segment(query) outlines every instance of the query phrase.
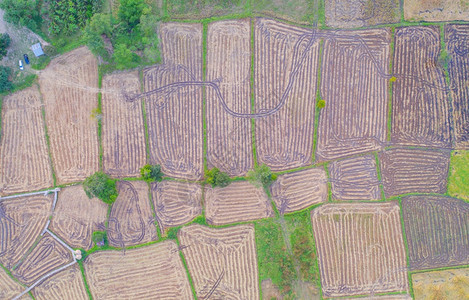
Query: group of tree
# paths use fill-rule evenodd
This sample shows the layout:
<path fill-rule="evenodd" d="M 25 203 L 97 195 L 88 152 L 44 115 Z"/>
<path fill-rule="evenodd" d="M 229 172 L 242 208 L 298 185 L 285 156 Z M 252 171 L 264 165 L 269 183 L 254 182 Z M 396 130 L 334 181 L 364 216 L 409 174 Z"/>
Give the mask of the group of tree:
<path fill-rule="evenodd" d="M 267 165 L 263 164 L 261 165 L 255 166 L 253 170 L 249 171 L 247 174 L 247 178 L 249 182 L 258 187 L 262 187 L 267 188 L 277 179 L 277 175 L 272 173 L 271 169 L 267 166 Z"/>
<path fill-rule="evenodd" d="M 161 165 L 150 165 L 148 164 L 143 167 L 140 170 L 141 175 L 143 180 L 148 181 L 146 182 L 158 181 L 158 182 L 162 180 L 164 175 L 161 169 Z"/>
<path fill-rule="evenodd" d="M 224 187 L 228 186 L 231 182 L 231 180 L 228 174 L 220 171 L 218 168 L 213 168 L 211 169 L 206 171 L 205 174 L 205 182 L 213 187 Z"/>

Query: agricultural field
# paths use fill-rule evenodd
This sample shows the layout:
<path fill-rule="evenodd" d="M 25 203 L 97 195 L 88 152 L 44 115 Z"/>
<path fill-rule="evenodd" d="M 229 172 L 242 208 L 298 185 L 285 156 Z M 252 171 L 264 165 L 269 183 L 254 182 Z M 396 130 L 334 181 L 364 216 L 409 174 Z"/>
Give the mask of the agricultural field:
<path fill-rule="evenodd" d="M 376 161 L 374 155 L 363 155 L 365 156 L 354 157 L 332 162 L 328 165 L 328 169 L 330 178 L 332 194 L 333 199 L 338 200 L 377 200 L 381 199 L 381 194 L 378 177 Z"/>
<path fill-rule="evenodd" d="M 93 114 L 97 109 L 98 105 L 97 93 L 98 89 L 98 67 L 97 60 L 91 52 L 84 46 L 54 59 L 46 69 L 42 71 L 39 77 L 40 90 L 43 98 L 46 122 L 50 143 L 50 148 L 53 165 L 58 184 L 82 181 L 87 177 L 98 170 L 99 164 L 98 123 Z"/>
<path fill-rule="evenodd" d="M 130 246 L 144 243 L 156 240 L 157 238 L 156 226 L 154 224 L 154 218 L 150 204 L 149 195 L 149 188 L 147 183 L 142 181 L 119 181 L 117 184 L 119 195 L 114 203 L 113 203 L 108 221 L 108 233 L 109 245 L 124 248 Z"/>
<path fill-rule="evenodd" d="M 443 68 L 440 62 L 440 28 L 433 26 L 425 27 L 400 27 L 395 30 L 395 44 L 393 70 L 396 80 L 393 85 L 391 142 L 395 144 L 446 148 L 451 146 L 450 133 L 450 117 L 449 112 L 450 106 L 448 89 Z"/>
<path fill-rule="evenodd" d="M 469 264 L 469 222 L 469 203 L 462 200 L 443 196 L 408 196 L 402 198 L 402 208 L 404 224 L 409 252 L 409 265 L 412 270 L 417 270 L 451 266 Z"/>
<path fill-rule="evenodd" d="M 18 282 L 9 276 L 7 272 L 2 268 L 0 266 L 0 298 L 3 299 L 11 299 L 21 293 L 24 289 L 24 287 Z"/>
<path fill-rule="evenodd" d="M 202 214 L 202 189 L 200 185 L 196 183 L 173 181 L 161 181 L 163 182 L 153 183 L 151 187 L 152 199 L 156 213 L 157 223 L 163 233 L 164 231 L 170 227 L 174 227 L 186 224 L 193 220 L 196 217 Z"/>
<path fill-rule="evenodd" d="M 184 227 L 177 233 L 181 244 L 182 252 L 187 262 L 188 269 L 194 283 L 194 287 L 198 298 L 207 299 L 259 299 L 259 288 L 258 269 L 256 253 L 254 227 L 250 225 L 240 225 L 227 228 L 209 228 L 197 224 Z"/>
<path fill-rule="evenodd" d="M 67 300 L 84 300 L 89 299 L 79 266 L 76 264 L 54 275 L 45 281 L 36 286 L 33 290 L 34 297 L 38 300 L 60 299 Z"/>
<path fill-rule="evenodd" d="M 453 141 L 455 149 L 469 149 L 469 103 L 467 100 L 469 96 L 469 87 L 468 83 L 469 79 L 469 50 L 467 47 L 467 40 L 469 33 L 469 25 L 445 25 L 445 42 L 448 54 L 450 58 L 448 65 L 448 73 L 450 82 L 454 87 L 451 91 L 452 106 L 453 112 Z"/>
<path fill-rule="evenodd" d="M 164 58 L 164 64 L 151 67 L 143 70 L 144 91 L 151 91 L 169 84 L 176 84 L 175 88 L 165 89 L 158 93 L 152 94 L 145 97 L 145 109 L 147 117 L 148 129 L 150 163 L 161 165 L 163 171 L 166 175 L 184 179 L 197 180 L 201 179 L 203 175 L 203 108 L 202 87 L 189 85 L 183 82 L 198 81 L 202 80 L 202 26 L 198 24 L 183 24 L 170 23 L 160 26 L 159 33 L 161 42 L 161 53 Z"/>
<path fill-rule="evenodd" d="M 295 172 L 279 175 L 277 179 L 271 187 L 272 200 L 274 201 L 279 213 L 283 214 L 298 211 L 319 203 L 325 202 L 328 196 L 327 177 L 326 172 L 320 168 L 313 168 Z"/>
<path fill-rule="evenodd" d="M 451 269 L 438 271 L 417 273 L 412 275 L 412 280 L 415 297 L 415 299 L 458 299 L 467 300 L 469 297 L 469 268 L 463 268 L 459 269 Z"/>
<path fill-rule="evenodd" d="M 178 252 L 178 247 L 176 243 L 172 241 L 163 241 L 163 242 L 145 247 L 136 249 L 126 250 L 125 253 L 118 251 L 105 251 L 93 253 L 85 259 L 84 264 L 85 273 L 91 293 L 94 299 L 160 299 L 164 298 L 187 299 L 193 299 L 190 284 L 182 262 Z"/>
<path fill-rule="evenodd" d="M 102 83 L 102 134 L 103 156 L 103 167 L 104 171 L 114 177 L 130 177 L 139 175 L 139 169 L 146 164 L 146 155 L 145 132 L 141 99 L 137 99 L 133 101 L 128 101 L 125 96 L 140 93 L 139 73 L 135 72 L 126 72 L 103 76 Z"/>
<path fill-rule="evenodd" d="M 53 186 L 52 170 L 46 142 L 44 123 L 42 112 L 41 96 L 36 85 L 8 96 L 3 99 L 1 121 L 2 119 L 0 150 L 0 194 L 9 194 L 37 190 Z M 21 156 L 24 159 L 16 159 Z"/>
<path fill-rule="evenodd" d="M 233 223 L 250 221 L 264 218 L 273 217 L 274 213 L 268 197 L 262 188 L 256 187 L 247 181 L 235 181 L 228 186 L 223 188 L 217 187 L 213 188 L 208 186 L 205 187 L 205 195 L 204 202 L 206 219 L 209 224 L 217 225 L 221 225 Z"/>
<path fill-rule="evenodd" d="M 326 297 L 332 297 L 371 294 L 389 292 L 402 292 L 408 290 L 406 256 L 401 228 L 398 203 L 393 202 L 385 203 L 361 203 L 327 204 L 313 210 L 311 214 L 315 240 L 317 247 L 323 294 Z"/>
<path fill-rule="evenodd" d="M 430 150 L 403 148 L 395 148 L 383 151 L 378 154 L 385 196 L 390 197 L 408 193 L 438 193 L 442 194 L 446 192 L 447 184 L 447 177 L 450 159 L 450 152 L 446 150 Z"/>
<path fill-rule="evenodd" d="M 207 113 L 206 117 L 207 125 L 207 161 L 209 169 L 216 167 L 232 176 L 244 176 L 253 165 L 251 122 L 250 118 L 236 117 L 240 114 L 251 114 L 251 91 L 250 86 L 251 70 L 250 23 L 249 19 L 221 21 L 208 24 L 207 35 L 207 81 L 218 81 L 218 88 L 211 87 L 207 88 L 207 96 L 206 101 Z"/>
<path fill-rule="evenodd" d="M 411 21 L 444 21 L 469 20 L 469 6 L 467 1 L 439 0 L 435 1 L 419 0 L 404 0 L 403 3 L 404 19 Z"/>
<path fill-rule="evenodd" d="M 326 105 L 320 110 L 316 161 L 326 161 L 360 153 L 382 149 L 385 144 L 387 132 L 388 96 L 388 80 L 381 74 L 388 73 L 390 56 L 389 48 L 391 42 L 389 29 L 370 29 L 366 30 L 350 31 L 324 33 L 324 53 L 321 67 L 322 77 L 320 87 L 320 94 Z M 340 73 L 335 70 L 341 68 Z"/>
<path fill-rule="evenodd" d="M 319 38 L 310 45 L 311 35 L 306 29 L 263 18 L 256 18 L 255 23 L 254 61 L 255 79 L 255 109 L 256 113 L 269 112 L 276 112 L 268 116 L 256 119 L 255 133 L 257 154 L 259 162 L 268 165 L 274 172 L 304 166 L 311 165 L 312 159 L 314 128 L 315 107 L 319 53 Z M 282 104 L 281 108 L 276 107 Z"/>
<path fill-rule="evenodd" d="M 105 229 L 105 222 L 107 218 L 108 205 L 96 198 L 91 199 L 87 197 L 81 185 L 63 188 L 59 193 L 57 203 L 54 212 L 52 220 L 50 224 L 50 229 L 55 233 L 69 245 L 78 248 L 89 250 L 92 246 L 92 232 Z"/>
<path fill-rule="evenodd" d="M 455 151 L 451 154 L 449 175 L 448 182 L 448 194 L 453 197 L 458 198 L 469 201 L 469 185 L 466 184 L 467 180 L 469 177 L 469 151 Z"/>

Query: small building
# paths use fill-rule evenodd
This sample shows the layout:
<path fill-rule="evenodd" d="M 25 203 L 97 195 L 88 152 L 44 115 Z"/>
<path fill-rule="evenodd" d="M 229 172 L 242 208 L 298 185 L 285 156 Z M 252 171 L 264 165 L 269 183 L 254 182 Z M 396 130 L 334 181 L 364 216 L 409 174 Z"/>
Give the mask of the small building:
<path fill-rule="evenodd" d="M 42 55 L 44 55 L 44 53 L 42 47 L 40 43 L 37 43 L 31 46 L 31 50 L 32 50 L 36 57 L 38 57 Z"/>

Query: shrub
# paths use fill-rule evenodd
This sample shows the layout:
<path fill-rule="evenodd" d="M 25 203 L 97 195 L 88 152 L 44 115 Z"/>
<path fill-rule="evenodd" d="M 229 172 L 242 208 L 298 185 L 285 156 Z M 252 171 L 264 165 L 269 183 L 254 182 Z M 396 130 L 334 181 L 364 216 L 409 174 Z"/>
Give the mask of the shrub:
<path fill-rule="evenodd" d="M 223 172 L 222 172 L 217 168 L 213 168 L 213 169 L 206 171 L 205 175 L 206 177 L 206 183 L 211 184 L 212 188 L 217 186 L 221 187 L 225 187 L 229 185 L 231 182 L 229 175 Z"/>
<path fill-rule="evenodd" d="M 0 2 L 0 8 L 5 11 L 4 20 L 11 23 L 19 25 L 25 26 L 33 30 L 38 30 L 40 26 L 41 21 L 41 17 L 39 13 L 38 4 L 37 0 L 4 0 Z"/>
<path fill-rule="evenodd" d="M 132 30 L 140 21 L 140 19 L 146 9 L 148 9 L 145 0 L 120 0 L 120 4 L 118 14 L 119 19 L 127 25 L 128 30 Z"/>
<path fill-rule="evenodd" d="M 44 52 L 47 56 L 52 57 L 58 54 L 58 52 L 56 48 L 54 46 L 50 45 L 47 45 L 43 47 Z"/>
<path fill-rule="evenodd" d="M 92 235 L 92 240 L 95 244 L 99 246 L 103 246 L 107 244 L 107 236 L 106 232 L 102 231 L 94 231 Z"/>
<path fill-rule="evenodd" d="M 111 204 L 115 201 L 118 195 L 116 185 L 116 181 L 111 178 L 106 174 L 102 172 L 97 172 L 89 177 L 84 181 L 83 186 L 85 192 L 88 197 L 91 198 L 94 196 L 100 199 L 106 203 Z"/>
<path fill-rule="evenodd" d="M 258 166 L 254 167 L 254 170 L 249 171 L 247 175 L 247 178 L 249 182 L 258 187 L 264 186 L 262 187 L 267 188 L 277 179 L 277 175 L 272 173 L 270 169 L 267 165 L 263 164 Z"/>
<path fill-rule="evenodd" d="M 9 47 L 11 40 L 10 36 L 6 33 L 4 33 L 0 35 L 0 59 L 6 55 L 7 53 L 7 48 Z"/>
<path fill-rule="evenodd" d="M 11 82 L 9 78 L 11 73 L 11 69 L 9 67 L 1 66 L 0 67 L 0 93 L 7 92 L 5 91 L 10 91 L 13 87 Z"/>
<path fill-rule="evenodd" d="M 140 171 L 142 178 L 146 181 L 161 181 L 164 175 L 164 174 L 161 170 L 161 166 L 159 165 L 148 165 L 149 164 L 146 165 L 140 169 Z"/>
<path fill-rule="evenodd" d="M 321 109 L 325 107 L 326 103 L 325 100 L 321 99 L 319 101 L 318 99 L 317 106 L 317 107 Z"/>

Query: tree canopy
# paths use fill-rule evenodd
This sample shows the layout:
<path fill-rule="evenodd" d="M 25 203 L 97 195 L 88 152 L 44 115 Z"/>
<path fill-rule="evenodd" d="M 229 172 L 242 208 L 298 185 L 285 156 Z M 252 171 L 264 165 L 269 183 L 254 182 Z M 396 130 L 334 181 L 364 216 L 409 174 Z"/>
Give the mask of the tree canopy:
<path fill-rule="evenodd" d="M 11 90 L 13 86 L 12 85 L 11 81 L 9 79 L 11 73 L 11 69 L 7 67 L 3 66 L 0 66 L 0 93 L 2 93 Z"/>
<path fill-rule="evenodd" d="M 117 199 L 118 193 L 116 186 L 116 181 L 111 178 L 106 174 L 102 172 L 96 172 L 85 180 L 83 184 L 84 191 L 89 198 L 91 198 L 94 196 L 100 199 L 106 203 L 111 204 Z"/>
<path fill-rule="evenodd" d="M 263 164 L 254 167 L 254 170 L 249 171 L 247 175 L 247 177 L 248 181 L 254 185 L 259 187 L 263 186 L 263 187 L 267 188 L 277 179 L 277 175 L 272 173 L 271 169 L 267 166 L 267 165 Z"/>
<path fill-rule="evenodd" d="M 159 165 L 148 165 L 148 164 L 143 167 L 140 170 L 142 178 L 146 181 L 161 181 L 164 175 L 162 171 L 161 170 L 161 166 Z"/>
<path fill-rule="evenodd" d="M 229 185 L 231 182 L 229 175 L 223 172 L 222 172 L 217 168 L 213 168 L 210 170 L 206 171 L 205 175 L 206 177 L 206 183 L 211 184 L 212 188 L 217 186 L 221 187 L 225 187 Z"/>

